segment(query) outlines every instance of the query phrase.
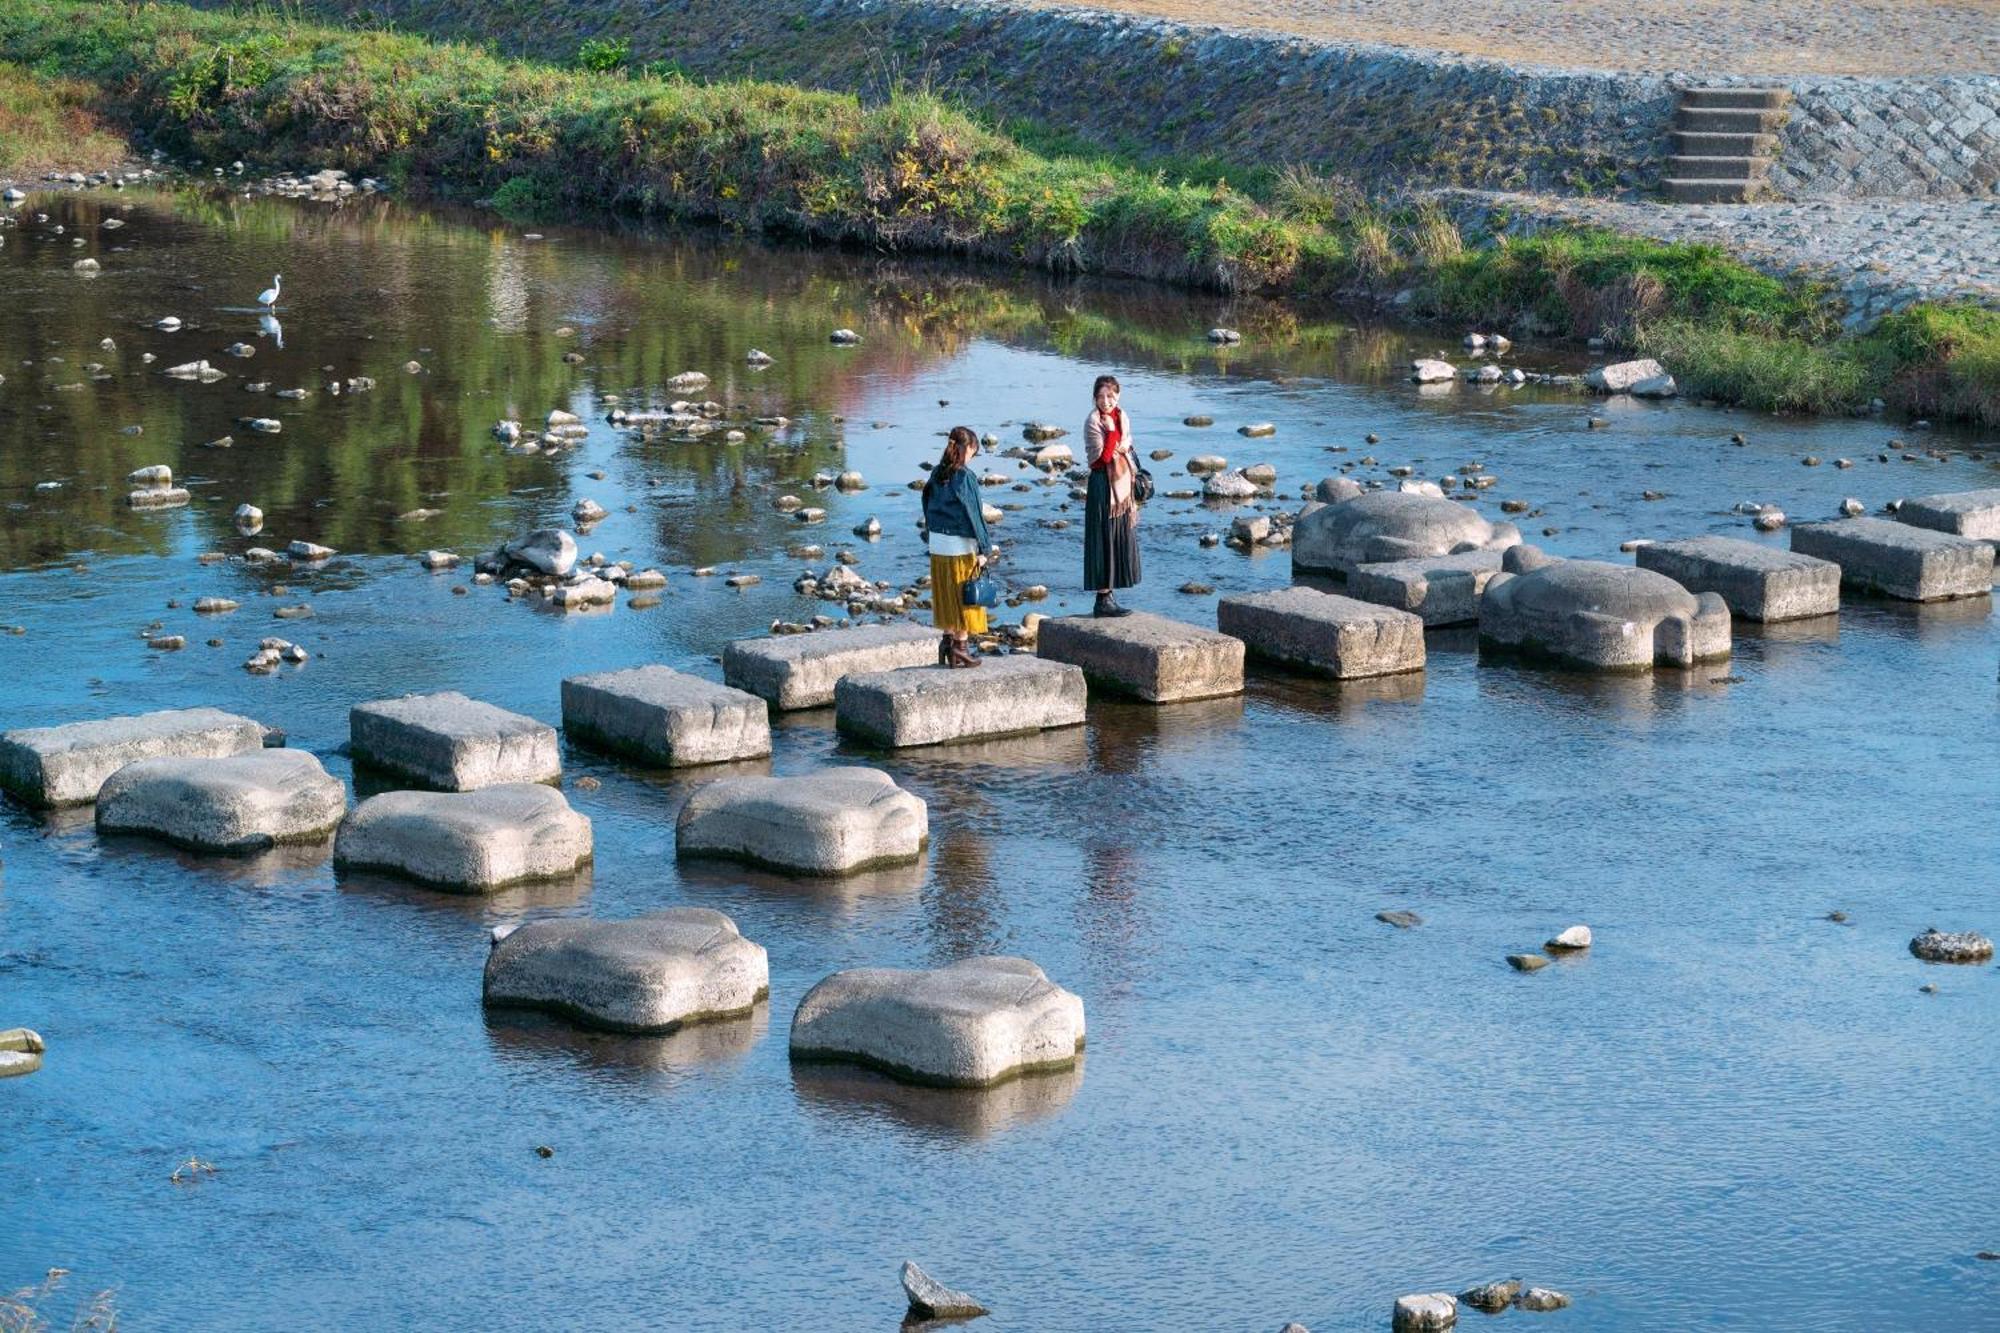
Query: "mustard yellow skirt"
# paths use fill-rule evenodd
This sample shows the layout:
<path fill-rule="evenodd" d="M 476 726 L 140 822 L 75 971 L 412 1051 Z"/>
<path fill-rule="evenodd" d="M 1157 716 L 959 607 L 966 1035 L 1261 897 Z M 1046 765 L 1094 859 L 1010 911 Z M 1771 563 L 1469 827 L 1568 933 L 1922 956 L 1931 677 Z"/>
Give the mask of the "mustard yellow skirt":
<path fill-rule="evenodd" d="M 978 555 L 947 557 L 933 554 L 930 558 L 934 625 L 942 630 L 972 634 L 984 634 L 988 631 L 987 608 L 965 605 L 960 597 L 962 584 L 976 575 L 979 569 Z"/>

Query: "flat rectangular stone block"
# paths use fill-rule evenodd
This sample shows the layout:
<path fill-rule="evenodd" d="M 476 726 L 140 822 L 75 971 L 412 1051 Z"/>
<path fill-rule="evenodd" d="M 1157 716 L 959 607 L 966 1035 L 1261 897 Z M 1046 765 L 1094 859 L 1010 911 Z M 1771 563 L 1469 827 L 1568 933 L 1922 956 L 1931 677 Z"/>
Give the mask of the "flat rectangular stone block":
<path fill-rule="evenodd" d="M 725 647 L 722 666 L 726 684 L 760 696 L 782 712 L 832 705 L 837 681 L 855 672 L 878 672 L 935 663 L 940 633 L 914 624 L 875 625 L 730 641 Z"/>
<path fill-rule="evenodd" d="M 1423 619 L 1411 612 L 1303 587 L 1294 587 L 1223 598 L 1216 608 L 1220 630 L 1245 642 L 1251 654 L 1334 678 L 1356 678 L 1423 670 L 1426 661 Z"/>
<path fill-rule="evenodd" d="M 1085 719 L 1087 688 L 1083 672 L 1076 666 L 1022 654 L 983 658 L 979 668 L 955 669 L 930 666 L 848 675 L 835 688 L 836 726 L 844 734 L 878 745 L 898 748 L 1030 733 L 1050 728 L 1080 725 Z"/>
<path fill-rule="evenodd" d="M 659 767 L 677 767 L 768 756 L 772 752 L 767 703 L 755 695 L 657 664 L 569 678 L 561 684 L 563 726 L 569 736 Z"/>
<path fill-rule="evenodd" d="M 1902 523 L 1977 540 L 2000 542 L 2000 487 L 1904 499 L 1896 511 L 1896 519 Z"/>
<path fill-rule="evenodd" d="M 1479 550 L 1441 556 L 1357 565 L 1347 577 L 1347 587 L 1353 598 L 1416 613 L 1428 628 L 1478 622 L 1479 604 L 1489 578 L 1501 569 L 1503 552 L 1497 550 Z"/>
<path fill-rule="evenodd" d="M 1838 563 L 1845 584 L 1878 591 L 1897 598 L 1921 602 L 1991 594 L 1995 550 L 1994 545 L 1906 524 L 1866 516 L 1791 528 L 1791 549 Z"/>
<path fill-rule="evenodd" d="M 349 718 L 354 759 L 441 791 L 467 791 L 499 784 L 554 782 L 560 778 L 561 768 L 556 731 L 547 724 L 450 691 L 370 702 L 352 708 Z"/>
<path fill-rule="evenodd" d="M 1704 536 L 1683 540 L 1650 543 L 1636 549 L 1636 566 L 1666 575 L 1693 592 L 1715 592 L 1735 615 L 1756 621 L 1777 622 L 1830 614 L 1839 611 L 1840 566 L 1796 551 L 1785 551 L 1738 538 Z"/>
<path fill-rule="evenodd" d="M 219 758 L 262 750 L 264 728 L 254 720 L 211 708 L 195 708 L 0 732 L 0 786 L 22 801 L 38 807 L 60 807 L 93 803 L 103 782 L 115 771 L 138 760 L 158 757 Z"/>
<path fill-rule="evenodd" d="M 1156 615 L 1135 613 L 1117 618 L 1070 617 L 1045 619 L 1038 630 L 1037 657 L 1080 667 L 1090 684 L 1155 703 L 1218 697 L 1242 692 L 1245 644 L 1226 634 Z"/>

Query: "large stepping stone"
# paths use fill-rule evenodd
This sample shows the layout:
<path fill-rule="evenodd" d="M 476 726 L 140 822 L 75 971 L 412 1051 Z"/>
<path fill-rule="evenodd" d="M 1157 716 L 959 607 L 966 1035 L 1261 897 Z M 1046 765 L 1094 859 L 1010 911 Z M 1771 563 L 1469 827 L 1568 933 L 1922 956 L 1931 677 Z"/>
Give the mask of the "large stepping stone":
<path fill-rule="evenodd" d="M 562 775 L 556 730 L 545 723 L 451 691 L 363 703 L 350 712 L 351 747 L 356 760 L 441 791 L 467 791 L 498 784 L 555 782 Z"/>
<path fill-rule="evenodd" d="M 651 665 L 571 678 L 560 685 L 564 730 L 572 737 L 657 766 L 676 767 L 763 757 L 772 753 L 768 707 L 763 698 L 662 666 Z"/>
<path fill-rule="evenodd" d="M 1338 678 L 1358 678 L 1421 670 L 1425 667 L 1424 620 L 1413 613 L 1303 587 L 1293 587 L 1222 598 L 1216 610 L 1221 631 L 1244 641 L 1252 655 L 1313 673 Z"/>
<path fill-rule="evenodd" d="M 1017 653 L 984 659 L 977 669 L 925 667 L 852 675 L 841 680 L 836 690 L 836 726 L 843 734 L 880 746 L 895 748 L 1026 734 L 1052 728 L 1083 724 L 1088 690 L 1080 667 Z"/>
<path fill-rule="evenodd" d="M 676 828 L 678 854 L 737 860 L 784 872 L 817 875 L 841 875 L 918 861 L 928 840 L 927 806 L 922 799 L 898 787 L 888 773 L 865 767 L 844 767 L 793 777 L 724 778 L 697 787 L 682 807 Z"/>
<path fill-rule="evenodd" d="M 0 732 L 0 786 L 22 801 L 38 807 L 62 807 L 94 802 L 105 779 L 132 762 L 153 757 L 223 757 L 262 749 L 264 729 L 254 720 L 212 708 L 196 708 Z"/>
<path fill-rule="evenodd" d="M 1972 539 L 2000 543 L 2000 487 L 1903 499 L 1896 511 L 1896 519 L 1902 523 Z"/>
<path fill-rule="evenodd" d="M 1481 647 L 1512 649 L 1598 670 L 1645 670 L 1657 665 L 1684 666 L 1731 655 L 1731 624 L 1728 606 L 1714 593 L 1695 594 L 1663 575 L 1639 568 L 1587 560 L 1558 560 L 1521 574 L 1501 573 L 1490 580 L 1480 608 Z"/>
<path fill-rule="evenodd" d="M 1780 622 L 1836 613 L 1839 608 L 1840 567 L 1832 562 L 1731 537 L 1703 536 L 1684 540 L 1647 543 L 1636 550 L 1636 565 L 1674 579 L 1689 591 L 1717 593 L 1737 616 L 1764 622 Z"/>
<path fill-rule="evenodd" d="M 497 930 L 484 973 L 484 1004 L 493 1007 L 527 1008 L 551 1013 L 588 1027 L 621 1032 L 666 1034 L 686 1025 L 747 1015 L 770 991 L 766 949 L 743 938 L 732 918 L 708 908 L 679 907 L 631 920 L 558 919 L 530 922 L 508 931 Z"/>
<path fill-rule="evenodd" d="M 760 696 L 781 712 L 828 706 L 835 701 L 836 684 L 846 676 L 935 663 L 940 633 L 914 624 L 874 625 L 732 641 L 725 646 L 722 666 L 726 684 Z"/>
<path fill-rule="evenodd" d="M 571 809 L 559 790 L 535 783 L 496 785 L 469 792 L 390 791 L 361 802 L 340 825 L 333 850 L 336 867 L 387 872 L 445 889 L 484 892 L 527 881 L 558 878 L 572 873 L 592 858 L 591 820 Z"/>
<path fill-rule="evenodd" d="M 1294 523 L 1291 550 L 1294 571 L 1347 574 L 1357 565 L 1429 558 L 1477 550 L 1499 550 L 1520 543 L 1519 531 L 1511 522 L 1491 523 L 1466 503 L 1408 492 L 1370 492 L 1313 510 Z"/>
<path fill-rule="evenodd" d="M 252 852 L 279 844 L 315 841 L 332 833 L 346 812 L 345 784 L 326 773 L 317 757 L 301 750 L 273 749 L 219 758 L 158 757 L 129 764 L 112 775 L 99 791 L 95 815 L 98 831 L 149 834 L 179 846 L 205 851 Z"/>
<path fill-rule="evenodd" d="M 984 1087 L 1024 1073 L 1073 1065 L 1086 1039 L 1082 999 L 1050 982 L 1041 969 L 1026 959 L 988 956 L 966 959 L 936 970 L 857 969 L 836 973 L 817 984 L 802 1000 L 791 1025 L 790 1050 L 794 1059 L 847 1061 L 870 1066 L 904 1081 L 956 1087 Z"/>
<path fill-rule="evenodd" d="M 1037 634 L 1037 656 L 1046 660 L 1068 663 L 1081 668 L 1089 684 L 1154 703 L 1219 697 L 1243 692 L 1244 645 L 1239 639 L 1198 626 L 1144 612 L 1116 618 L 1068 617 L 1044 619 Z"/>
<path fill-rule="evenodd" d="M 1389 562 L 1364 563 L 1353 567 L 1346 576 L 1347 593 L 1357 599 L 1417 614 L 1428 628 L 1477 623 L 1480 600 L 1491 577 L 1502 570 L 1503 549 L 1495 548 Z"/>
<path fill-rule="evenodd" d="M 1925 602 L 1991 594 L 1995 545 L 1903 523 L 1868 517 L 1859 517 L 1802 526 L 1791 528 L 1791 550 L 1837 563 L 1843 583 L 1904 600 Z"/>

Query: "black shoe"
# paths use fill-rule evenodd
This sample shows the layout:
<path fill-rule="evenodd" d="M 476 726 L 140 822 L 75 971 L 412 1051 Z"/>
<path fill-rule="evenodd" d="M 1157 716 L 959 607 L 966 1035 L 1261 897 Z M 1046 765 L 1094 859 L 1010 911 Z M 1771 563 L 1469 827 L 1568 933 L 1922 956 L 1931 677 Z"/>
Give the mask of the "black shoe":
<path fill-rule="evenodd" d="M 1100 594 L 1097 598 L 1091 615 L 1098 618 L 1114 618 L 1130 615 L 1132 610 L 1118 605 L 1110 594 Z"/>

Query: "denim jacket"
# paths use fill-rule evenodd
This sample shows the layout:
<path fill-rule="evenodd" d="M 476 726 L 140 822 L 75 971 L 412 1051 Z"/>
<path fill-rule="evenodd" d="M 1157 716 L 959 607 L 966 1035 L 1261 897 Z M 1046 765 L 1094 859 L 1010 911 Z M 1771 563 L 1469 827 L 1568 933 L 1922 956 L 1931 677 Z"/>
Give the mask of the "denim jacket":
<path fill-rule="evenodd" d="M 959 468 L 945 481 L 928 486 L 924 494 L 923 515 L 928 533 L 974 538 L 982 552 L 989 549 L 990 545 L 978 480 L 971 468 Z"/>

